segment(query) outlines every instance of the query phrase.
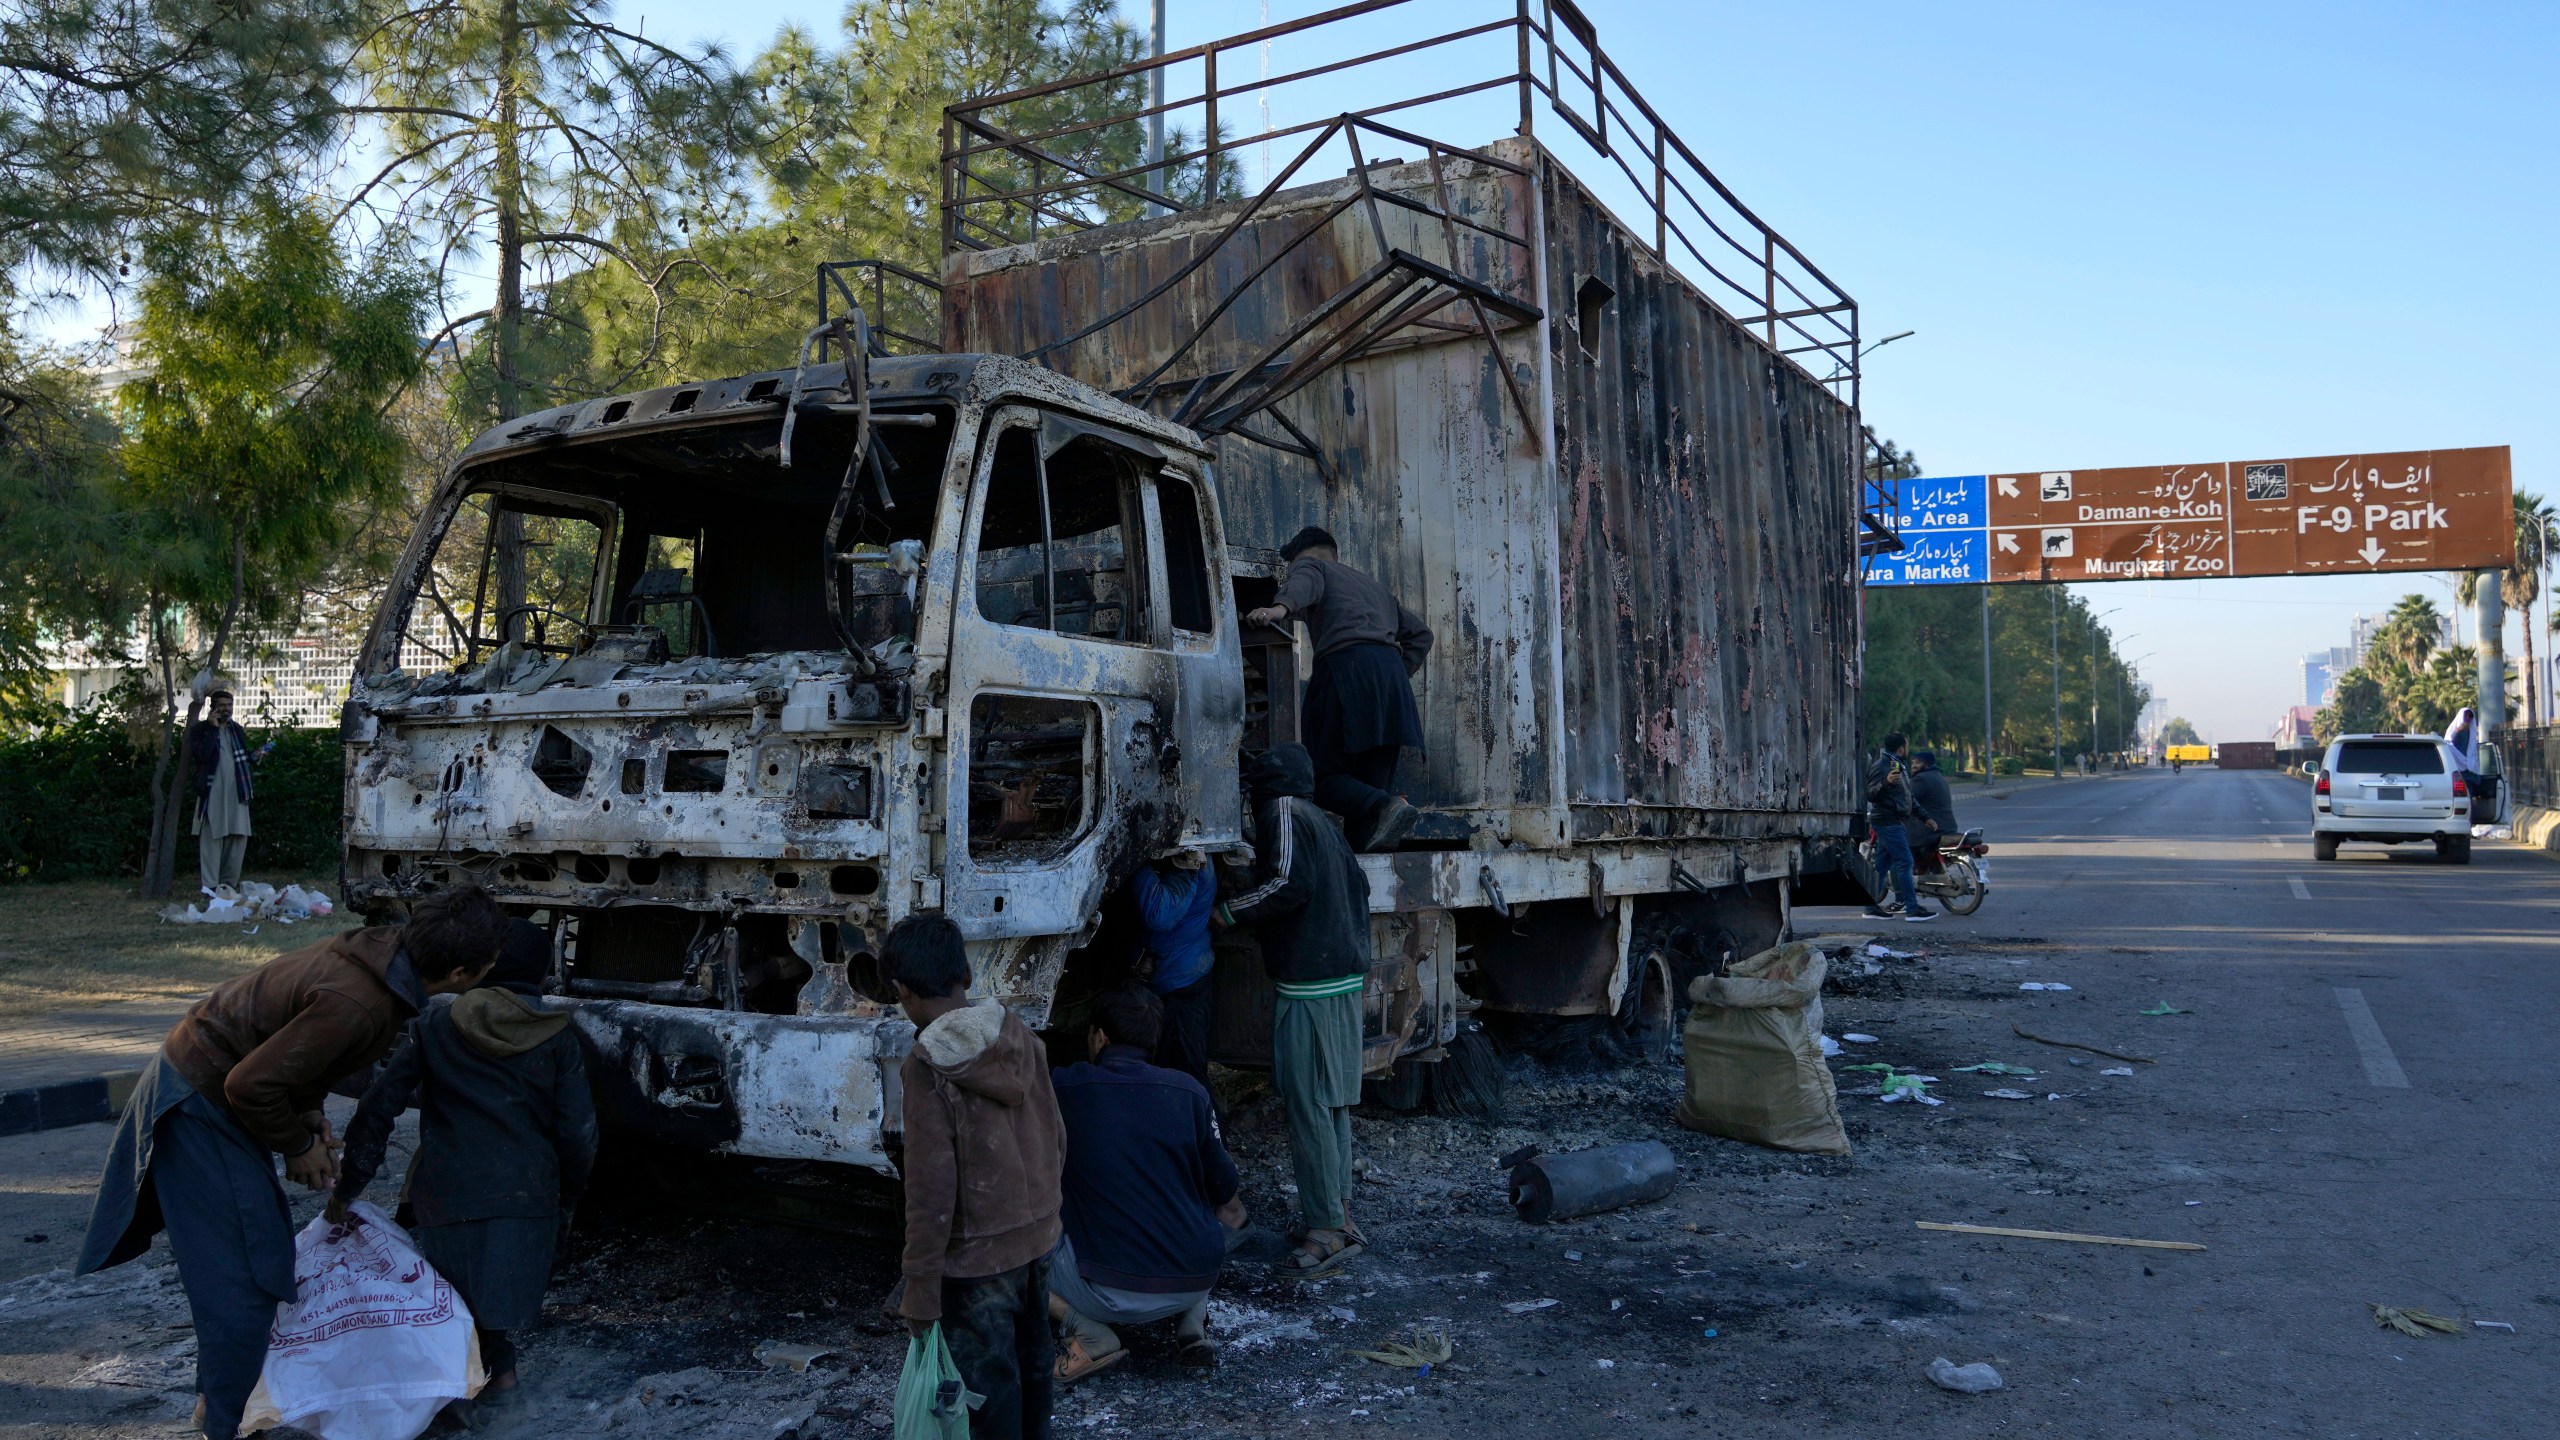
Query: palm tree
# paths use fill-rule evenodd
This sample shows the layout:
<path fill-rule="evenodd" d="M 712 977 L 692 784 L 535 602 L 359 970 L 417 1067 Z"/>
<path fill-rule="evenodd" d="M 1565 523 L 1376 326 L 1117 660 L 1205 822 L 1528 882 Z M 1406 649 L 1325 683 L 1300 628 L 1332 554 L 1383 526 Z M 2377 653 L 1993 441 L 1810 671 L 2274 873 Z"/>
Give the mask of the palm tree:
<path fill-rule="evenodd" d="M 2427 596 L 2412 593 L 2396 603 L 2376 636 L 2377 647 L 2404 669 L 2415 671 L 2423 670 L 2431 653 L 2438 647 L 2443 634 L 2443 617 Z"/>
<path fill-rule="evenodd" d="M 2560 517 L 2543 498 L 2520 490 L 2512 498 L 2515 535 L 2514 562 L 2502 573 L 2500 590 L 2507 607 L 2520 610 L 2524 618 L 2522 663 L 2525 718 L 2527 725 L 2540 724 L 2542 707 L 2531 611 L 2532 602 L 2543 593 L 2542 578 L 2553 550 L 2560 547 Z"/>

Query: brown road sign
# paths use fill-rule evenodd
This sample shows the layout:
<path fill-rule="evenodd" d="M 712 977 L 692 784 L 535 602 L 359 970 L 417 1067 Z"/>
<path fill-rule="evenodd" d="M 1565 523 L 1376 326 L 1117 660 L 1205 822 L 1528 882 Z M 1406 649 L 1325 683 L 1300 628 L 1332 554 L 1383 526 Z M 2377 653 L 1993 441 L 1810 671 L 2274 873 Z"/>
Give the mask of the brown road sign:
<path fill-rule="evenodd" d="M 2506 446 L 2465 449 L 2240 461 L 2078 471 L 2021 472 L 1987 477 L 1988 561 L 1991 582 L 2207 578 L 2503 567 L 2512 560 L 2511 465 Z"/>

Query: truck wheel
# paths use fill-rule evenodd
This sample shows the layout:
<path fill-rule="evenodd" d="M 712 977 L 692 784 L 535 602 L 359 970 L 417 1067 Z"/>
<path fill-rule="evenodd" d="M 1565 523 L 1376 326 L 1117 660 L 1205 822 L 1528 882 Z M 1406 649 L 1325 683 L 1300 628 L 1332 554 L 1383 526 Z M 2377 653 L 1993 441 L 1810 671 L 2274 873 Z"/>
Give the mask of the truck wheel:
<path fill-rule="evenodd" d="M 2315 860 L 2323 862 L 2334 861 L 2337 857 L 2339 841 L 2334 835 L 2315 833 L 2313 840 L 2313 852 Z"/>
<path fill-rule="evenodd" d="M 1456 1037 L 1446 1047 L 1446 1058 L 1426 1068 L 1433 1109 L 1445 1117 L 1499 1122 L 1506 1110 L 1507 1080 L 1494 1045 L 1482 1025 L 1472 1020 L 1463 1022 Z"/>
<path fill-rule="evenodd" d="M 2437 843 L 2437 854 L 2440 862 L 2452 864 L 2467 864 L 2471 862 L 2472 840 L 2468 835 L 2439 839 Z"/>
<path fill-rule="evenodd" d="M 1678 999 L 1672 988 L 1670 960 L 1658 953 L 1638 956 L 1628 989 L 1615 1018 L 1618 1035 L 1637 1063 L 1649 1065 L 1678 1060 Z"/>

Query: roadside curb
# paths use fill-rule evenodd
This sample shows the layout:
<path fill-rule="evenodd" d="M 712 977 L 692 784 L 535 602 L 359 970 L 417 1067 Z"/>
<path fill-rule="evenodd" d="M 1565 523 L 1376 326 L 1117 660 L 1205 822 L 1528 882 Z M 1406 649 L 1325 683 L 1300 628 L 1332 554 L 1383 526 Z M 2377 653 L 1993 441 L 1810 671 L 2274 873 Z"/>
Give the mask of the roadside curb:
<path fill-rule="evenodd" d="M 126 1070 L 88 1077 L 0 1091 L 0 1138 L 83 1124 L 111 1121 L 119 1114 L 139 1080 L 139 1070 Z"/>
<path fill-rule="evenodd" d="M 2514 806 L 2509 823 L 2513 833 L 2512 843 L 2522 847 L 2537 849 L 2560 857 L 2560 811 L 2536 806 L 2519 804 Z"/>

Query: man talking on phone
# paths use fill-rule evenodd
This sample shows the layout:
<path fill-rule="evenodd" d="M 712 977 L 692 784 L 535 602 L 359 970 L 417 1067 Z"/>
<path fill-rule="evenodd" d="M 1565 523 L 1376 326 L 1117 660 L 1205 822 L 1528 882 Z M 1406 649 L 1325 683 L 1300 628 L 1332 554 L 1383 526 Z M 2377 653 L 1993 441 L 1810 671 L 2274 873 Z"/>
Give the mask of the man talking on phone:
<path fill-rule="evenodd" d="M 1901 919 L 1915 923 L 1936 919 L 1938 912 L 1921 905 L 1916 892 L 1914 866 L 1907 825 L 1916 810 L 1909 783 L 1905 736 L 1897 732 L 1888 734 L 1871 768 L 1866 793 L 1869 823 L 1875 838 L 1874 857 L 1890 876 L 1898 896 Z M 1892 912 L 1873 905 L 1865 913 L 1871 918 L 1888 918 Z"/>

